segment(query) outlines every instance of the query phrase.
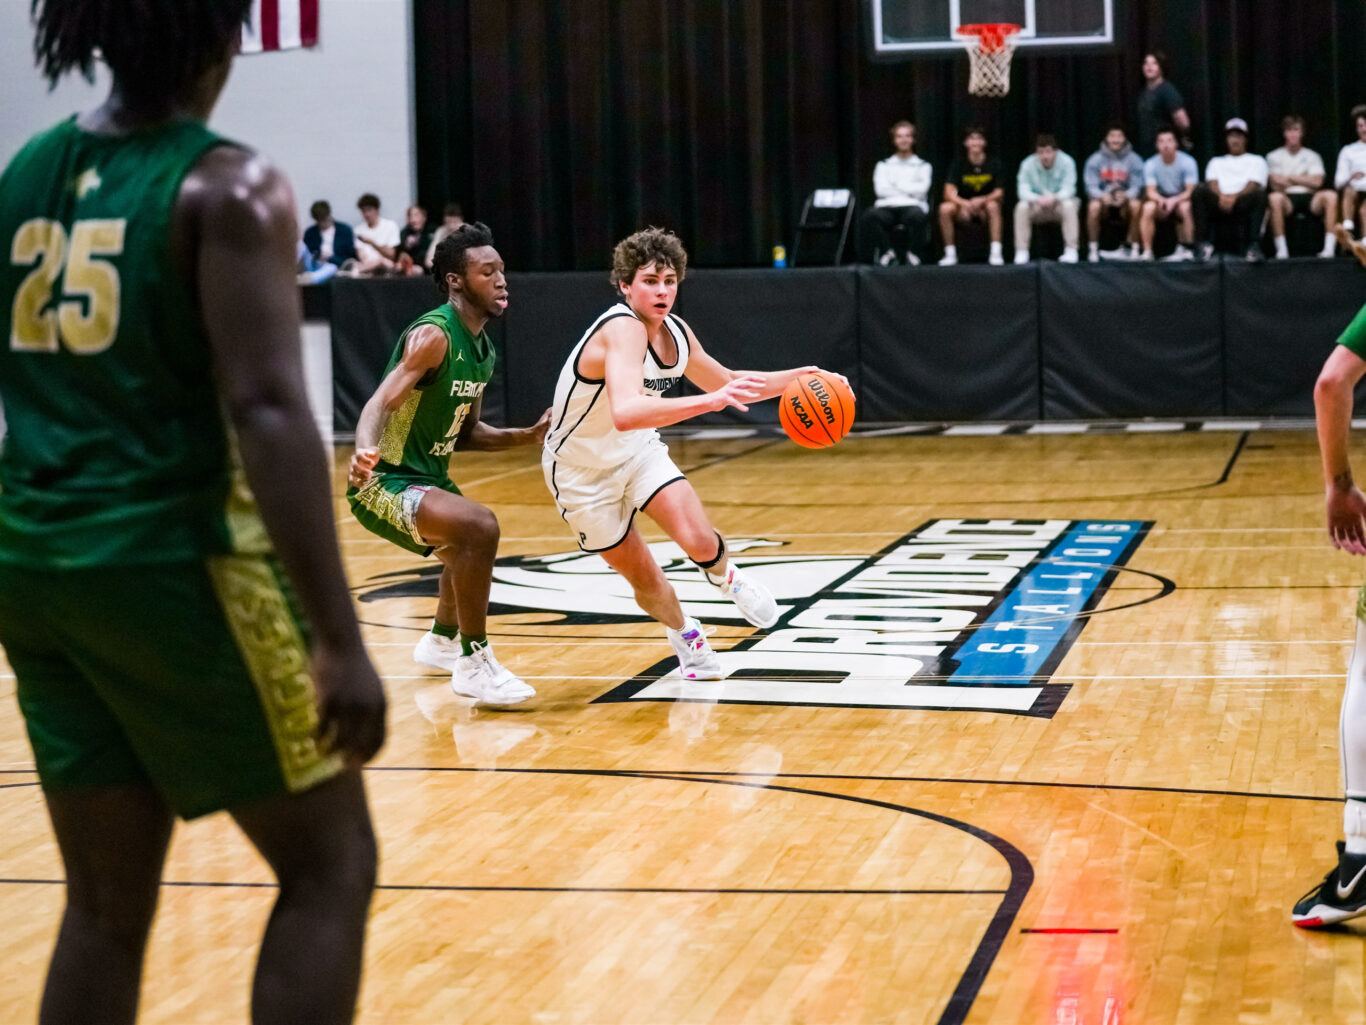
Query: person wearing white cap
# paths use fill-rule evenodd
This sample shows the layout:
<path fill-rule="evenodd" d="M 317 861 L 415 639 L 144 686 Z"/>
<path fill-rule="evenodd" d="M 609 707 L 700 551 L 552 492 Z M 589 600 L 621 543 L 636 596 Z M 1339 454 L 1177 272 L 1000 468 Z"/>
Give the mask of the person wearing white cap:
<path fill-rule="evenodd" d="M 1241 221 L 1247 228 L 1246 260 L 1259 263 L 1263 258 L 1259 242 L 1267 207 L 1268 166 L 1264 157 L 1247 152 L 1247 124 L 1242 118 L 1234 117 L 1225 122 L 1225 132 L 1228 154 L 1210 159 L 1206 169 L 1205 182 L 1196 188 L 1192 198 L 1197 244 L 1197 259 L 1208 260 L 1213 252 L 1210 231 L 1211 219 Z"/>
<path fill-rule="evenodd" d="M 1349 238 L 1352 235 L 1362 199 L 1366 197 L 1366 105 L 1358 105 L 1351 110 L 1351 117 L 1359 140 L 1343 147 L 1340 151 L 1335 172 L 1334 187 L 1342 193 L 1341 226 Z"/>

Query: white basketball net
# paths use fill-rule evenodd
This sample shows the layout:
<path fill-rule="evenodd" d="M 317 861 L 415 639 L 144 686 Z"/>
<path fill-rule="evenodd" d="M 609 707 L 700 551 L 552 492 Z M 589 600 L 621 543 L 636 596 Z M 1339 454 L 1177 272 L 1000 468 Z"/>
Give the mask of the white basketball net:
<path fill-rule="evenodd" d="M 968 53 L 970 64 L 968 91 L 973 95 L 998 98 L 1006 96 L 1009 90 L 1009 70 L 1017 41 L 1018 25 L 982 25 L 978 26 L 963 26 L 958 29 Z"/>

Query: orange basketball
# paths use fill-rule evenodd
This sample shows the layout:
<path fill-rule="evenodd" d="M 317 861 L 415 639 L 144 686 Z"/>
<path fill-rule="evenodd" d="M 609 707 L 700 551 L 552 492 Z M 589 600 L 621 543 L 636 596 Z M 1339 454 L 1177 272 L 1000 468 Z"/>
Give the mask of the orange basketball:
<path fill-rule="evenodd" d="M 800 374 L 786 386 L 780 402 L 780 421 L 786 433 L 794 442 L 805 447 L 817 449 L 834 445 L 847 434 L 853 422 L 855 401 L 851 389 L 839 378 L 821 371 Z"/>

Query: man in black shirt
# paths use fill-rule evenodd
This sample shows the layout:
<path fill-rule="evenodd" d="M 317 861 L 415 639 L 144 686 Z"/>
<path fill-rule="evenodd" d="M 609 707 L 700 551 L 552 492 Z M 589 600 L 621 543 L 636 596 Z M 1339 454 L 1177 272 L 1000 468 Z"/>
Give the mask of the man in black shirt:
<path fill-rule="evenodd" d="M 1137 135 L 1134 141 L 1135 149 L 1145 157 L 1156 153 L 1156 135 L 1165 124 L 1173 127 L 1181 147 L 1187 151 L 1191 148 L 1189 116 L 1184 108 L 1184 100 L 1175 86 L 1166 80 L 1167 58 L 1160 50 L 1145 55 L 1142 67 L 1145 85 L 1137 100 Z"/>
<path fill-rule="evenodd" d="M 977 126 L 967 126 L 963 133 L 964 155 L 955 159 L 950 165 L 944 187 L 944 196 L 939 208 L 939 220 L 944 242 L 944 256 L 939 262 L 941 266 L 952 266 L 958 263 L 955 235 L 956 225 L 985 220 L 988 226 L 990 241 L 989 264 L 1003 265 L 1001 244 L 1002 232 L 1001 206 L 1004 193 L 1000 162 L 987 156 L 985 131 Z"/>

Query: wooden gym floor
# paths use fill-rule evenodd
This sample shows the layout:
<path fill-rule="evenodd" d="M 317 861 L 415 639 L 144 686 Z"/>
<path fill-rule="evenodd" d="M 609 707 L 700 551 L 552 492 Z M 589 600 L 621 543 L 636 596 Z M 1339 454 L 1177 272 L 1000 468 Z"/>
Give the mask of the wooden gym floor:
<path fill-rule="evenodd" d="M 1324 544 L 1316 440 L 1305 429 L 856 438 L 816 454 L 769 436 L 675 438 L 670 447 L 729 537 L 782 543 L 743 553 L 787 590 L 788 624 L 813 613 L 791 589 L 813 579 L 825 595 L 931 520 L 1024 520 L 1137 524 L 1139 541 L 1065 640 L 1062 661 L 1035 679 L 985 676 L 942 691 L 959 696 L 1036 694 L 1032 712 L 840 705 L 829 658 L 809 654 L 776 681 L 747 670 L 725 684 L 667 688 L 663 631 L 622 611 L 620 591 L 587 560 L 536 558 L 575 551 L 544 489 L 535 453 L 457 454 L 453 476 L 500 517 L 504 566 L 491 633 L 500 658 L 540 691 L 516 711 L 470 710 L 409 655 L 435 604 L 421 561 L 364 534 L 337 503 L 346 562 L 391 700 L 391 742 L 367 774 L 383 850 L 359 1020 L 370 1023 L 501 1022 L 1313 1023 L 1366 1021 L 1366 927 L 1314 934 L 1290 926 L 1289 906 L 1329 868 L 1341 823 L 1336 725 L 1356 591 L 1366 567 Z M 244 1022 L 252 956 L 273 896 L 268 873 L 221 815 L 178 829 L 148 958 L 143 1022 Z M 0 711 L 0 915 L 6 923 L 0 1022 L 32 1021 L 61 904 L 60 871 L 13 700 Z M 715 648 L 754 645 L 748 625 L 716 621 Z M 952 684 L 952 662 L 932 662 L 914 694 Z M 628 699 L 681 692 L 686 701 Z"/>

